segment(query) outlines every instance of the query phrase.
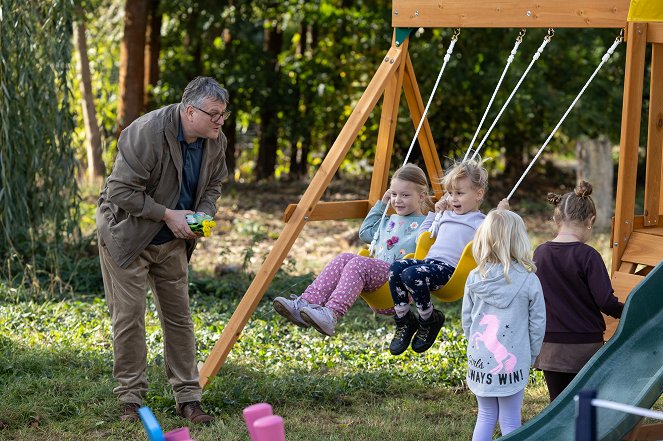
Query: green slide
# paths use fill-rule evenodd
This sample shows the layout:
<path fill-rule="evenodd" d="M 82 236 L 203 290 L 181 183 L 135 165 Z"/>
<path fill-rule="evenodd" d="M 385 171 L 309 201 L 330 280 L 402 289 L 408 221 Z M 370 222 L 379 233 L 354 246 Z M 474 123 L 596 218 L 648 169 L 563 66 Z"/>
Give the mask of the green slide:
<path fill-rule="evenodd" d="M 520 440 L 573 441 L 575 437 L 575 395 L 582 389 L 596 389 L 598 398 L 650 409 L 663 392 L 663 263 L 661 263 L 630 293 L 621 320 L 614 336 L 600 351 L 596 353 L 564 392 L 538 415 L 520 428 L 499 440 L 510 441 Z M 639 417 L 608 409 L 597 408 L 597 429 L 598 439 L 604 441 L 619 441 L 638 423 Z"/>

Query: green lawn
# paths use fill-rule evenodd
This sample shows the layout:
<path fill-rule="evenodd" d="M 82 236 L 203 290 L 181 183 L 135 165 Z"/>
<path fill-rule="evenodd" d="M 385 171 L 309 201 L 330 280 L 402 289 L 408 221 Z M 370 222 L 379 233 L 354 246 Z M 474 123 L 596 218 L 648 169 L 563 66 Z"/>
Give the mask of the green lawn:
<path fill-rule="evenodd" d="M 271 302 L 265 298 L 218 376 L 204 394 L 204 404 L 218 418 L 211 427 L 193 429 L 195 440 L 247 440 L 241 412 L 244 407 L 262 400 L 271 403 L 276 413 L 285 417 L 288 440 L 342 440 L 429 439 L 448 440 L 469 439 L 473 427 L 476 409 L 473 395 L 463 387 L 464 343 L 460 333 L 459 302 L 447 309 L 449 319 L 444 331 L 444 339 L 423 356 L 410 352 L 400 357 L 392 357 L 387 350 L 392 321 L 374 315 L 361 301 L 341 323 L 335 338 L 326 338 L 311 330 L 303 330 L 287 324 L 271 311 Z M 145 439 L 140 424 L 126 425 L 117 421 L 117 404 L 113 395 L 112 358 L 109 334 L 110 323 L 103 299 L 82 297 L 37 304 L 20 298 L 14 290 L 2 289 L 0 310 L 0 439 L 17 440 Z M 192 284 L 193 310 L 201 361 L 216 341 L 248 281 L 244 276 L 236 275 L 213 281 Z M 166 431 L 185 425 L 186 421 L 175 416 L 173 399 L 164 373 L 161 351 L 162 339 L 152 304 L 148 315 L 149 377 L 151 388 L 147 401 Z M 529 419 L 547 404 L 545 388 L 539 377 L 527 390 L 524 414 Z M 280 275 L 267 296 L 271 298 L 307 283 L 311 278 Z"/>
<path fill-rule="evenodd" d="M 340 323 L 335 338 L 324 337 L 313 330 L 303 330 L 288 324 L 271 310 L 272 297 L 300 292 L 312 279 L 311 274 L 302 274 L 301 265 L 289 264 L 280 272 L 220 372 L 204 393 L 204 406 L 218 417 L 211 427 L 192 429 L 195 440 L 248 440 L 241 414 L 243 407 L 263 401 L 273 404 L 275 412 L 285 418 L 288 440 L 455 440 L 470 439 L 476 413 L 475 397 L 464 387 L 465 350 L 459 322 L 460 302 L 444 306 L 448 320 L 439 343 L 422 356 L 409 351 L 401 357 L 392 357 L 387 350 L 392 331 L 393 321 L 373 314 L 361 300 Z M 113 395 L 112 360 L 109 318 L 103 298 L 76 296 L 58 301 L 32 302 L 21 292 L 0 286 L 0 440 L 140 440 L 146 438 L 140 424 L 127 425 L 117 421 L 118 404 Z M 194 266 L 198 273 L 191 285 L 192 304 L 200 361 L 205 359 L 251 280 L 242 270 L 212 277 Z M 174 401 L 164 373 L 161 334 L 154 307 L 150 302 L 147 331 L 150 390 L 147 401 L 166 431 L 186 425 L 186 421 L 174 415 Z M 547 391 L 539 373 L 535 375 L 525 394 L 524 421 L 532 417 L 547 405 Z M 592 242 L 608 260 L 607 235 L 597 235 Z M 550 238 L 550 234 L 532 234 L 533 246 Z M 214 256 L 214 247 L 200 249 L 198 256 Z M 316 273 L 325 262 L 314 260 Z M 317 253 L 328 254 L 333 251 L 316 249 Z"/>

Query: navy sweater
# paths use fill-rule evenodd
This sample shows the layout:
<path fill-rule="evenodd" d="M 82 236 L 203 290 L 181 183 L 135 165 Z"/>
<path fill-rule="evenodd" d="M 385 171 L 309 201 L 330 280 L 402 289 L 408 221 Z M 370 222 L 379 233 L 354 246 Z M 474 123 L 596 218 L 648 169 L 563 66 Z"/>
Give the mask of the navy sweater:
<path fill-rule="evenodd" d="M 537 275 L 542 285 L 546 307 L 546 327 L 545 342 L 560 343 L 591 343 L 603 341 L 603 333 L 605 329 L 605 322 L 601 313 L 617 318 L 621 316 L 623 304 L 615 297 L 607 270 L 599 253 L 592 247 L 580 242 L 546 242 L 536 249 L 533 256 L 537 269 Z"/>

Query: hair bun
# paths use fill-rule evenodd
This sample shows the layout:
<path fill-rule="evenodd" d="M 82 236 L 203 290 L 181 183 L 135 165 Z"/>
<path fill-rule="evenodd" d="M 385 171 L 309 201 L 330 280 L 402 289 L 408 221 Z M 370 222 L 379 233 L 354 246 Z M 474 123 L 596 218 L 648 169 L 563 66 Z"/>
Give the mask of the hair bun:
<path fill-rule="evenodd" d="M 547 194 L 547 199 L 548 203 L 554 206 L 557 206 L 560 202 L 562 198 L 562 196 L 558 194 L 551 192 Z"/>
<path fill-rule="evenodd" d="M 574 191 L 575 195 L 580 198 L 586 198 L 590 196 L 591 196 L 593 188 L 591 184 L 584 180 L 581 180 L 577 185 Z"/>

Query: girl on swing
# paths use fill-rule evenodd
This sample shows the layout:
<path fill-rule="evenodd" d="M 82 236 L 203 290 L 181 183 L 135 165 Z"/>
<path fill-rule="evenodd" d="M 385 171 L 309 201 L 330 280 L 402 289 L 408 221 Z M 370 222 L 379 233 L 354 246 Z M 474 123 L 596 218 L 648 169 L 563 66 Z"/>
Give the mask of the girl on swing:
<path fill-rule="evenodd" d="M 273 306 L 277 313 L 296 325 L 307 328 L 311 326 L 323 334 L 330 336 L 334 334 L 337 322 L 352 306 L 361 292 L 373 292 L 386 283 L 389 277 L 389 267 L 391 263 L 414 251 L 421 225 L 425 217 L 423 213 L 433 209 L 433 203 L 430 197 L 426 173 L 419 167 L 412 164 L 406 164 L 393 174 L 389 189 L 370 211 L 360 227 L 359 235 L 361 240 L 370 244 L 379 229 L 379 239 L 375 247 L 375 258 L 366 257 L 351 253 L 342 253 L 334 258 L 300 296 L 292 295 L 290 300 L 280 296 L 274 299 Z M 389 202 L 396 213 L 382 219 L 382 214 Z M 375 312 L 387 315 L 394 315 L 394 309 L 380 310 Z"/>
<path fill-rule="evenodd" d="M 412 344 L 412 349 L 419 353 L 426 351 L 432 346 L 445 321 L 444 313 L 433 308 L 430 293 L 446 284 L 455 270 L 465 246 L 472 240 L 477 229 L 486 217 L 479 210 L 487 189 L 488 172 L 483 166 L 483 161 L 467 160 L 456 164 L 443 177 L 442 183 L 447 191 L 447 196 L 440 199 L 435 205 L 435 211 L 443 213 L 437 230 L 436 239 L 424 260 L 406 259 L 394 262 L 390 268 L 389 281 L 390 291 L 394 302 L 396 330 L 389 348 L 392 355 L 400 355 Z M 421 227 L 421 231 L 427 231 L 433 224 L 436 213 L 430 212 Z M 410 297 L 414 301 L 418 314 L 418 318 L 410 311 Z M 509 209 L 508 203 L 504 198 L 497 208 Z"/>

